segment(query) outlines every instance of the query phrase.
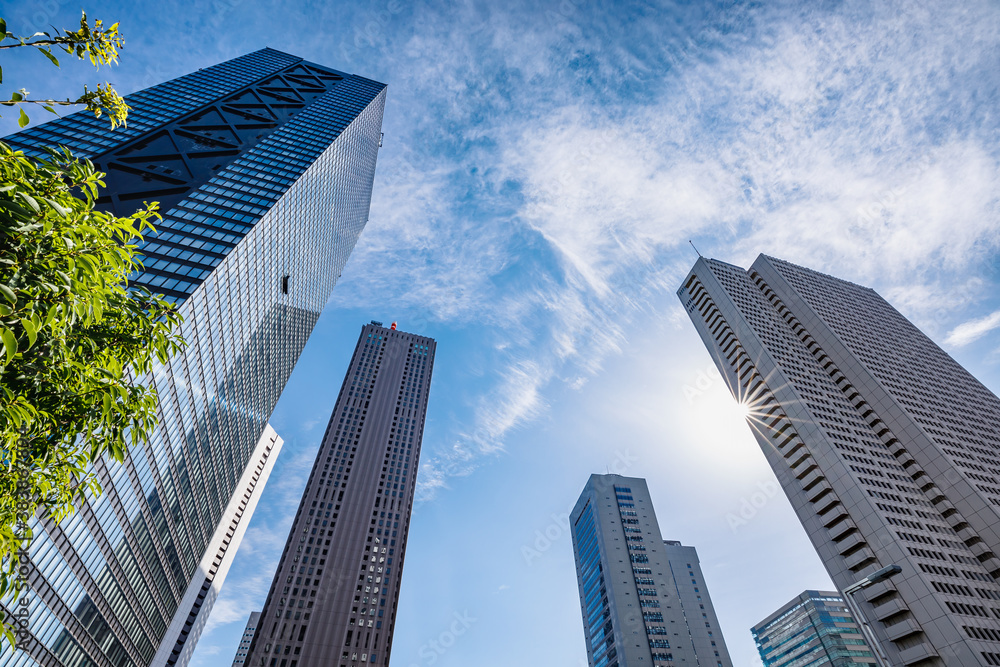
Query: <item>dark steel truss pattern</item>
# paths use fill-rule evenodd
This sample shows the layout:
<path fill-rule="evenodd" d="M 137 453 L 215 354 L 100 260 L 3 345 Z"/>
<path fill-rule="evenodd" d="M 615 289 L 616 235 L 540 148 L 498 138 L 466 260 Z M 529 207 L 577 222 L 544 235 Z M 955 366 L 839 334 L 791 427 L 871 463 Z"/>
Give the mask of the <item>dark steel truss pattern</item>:
<path fill-rule="evenodd" d="M 169 210 L 189 193 L 194 191 L 235 158 L 252 147 L 344 78 L 340 73 L 300 62 L 278 73 L 264 78 L 212 104 L 208 105 L 96 157 L 93 162 L 106 174 L 104 195 L 98 201 L 98 206 L 119 216 L 129 215 L 139 209 L 145 201 L 159 201 L 161 213 Z"/>

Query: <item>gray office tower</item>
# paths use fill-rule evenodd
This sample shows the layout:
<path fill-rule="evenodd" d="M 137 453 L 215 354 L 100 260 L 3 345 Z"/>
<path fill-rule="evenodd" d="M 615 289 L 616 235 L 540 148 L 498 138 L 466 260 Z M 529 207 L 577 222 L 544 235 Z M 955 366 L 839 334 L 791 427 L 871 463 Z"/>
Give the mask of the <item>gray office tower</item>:
<path fill-rule="evenodd" d="M 270 588 L 255 637 L 247 667 L 341 667 L 378 664 L 388 665 L 436 345 L 434 340 L 373 323 L 363 327 Z"/>
<path fill-rule="evenodd" d="M 807 590 L 754 626 L 751 630 L 764 667 L 849 667 L 853 665 L 876 665 L 876 659 L 866 642 L 861 629 L 839 593 Z"/>
<path fill-rule="evenodd" d="M 901 574 L 858 591 L 855 597 L 892 665 L 1000 665 L 1000 483 L 1000 400 L 871 289 L 761 255 L 749 271 L 718 261 L 700 258 L 677 293 L 736 398 L 750 407 L 749 425 L 832 578 L 841 591 L 882 567 L 899 564 Z"/>
<path fill-rule="evenodd" d="M 128 128 L 112 129 L 82 111 L 22 131 L 3 141 L 36 156 L 44 145 L 63 144 L 108 173 L 99 206 L 120 215 L 130 214 L 145 201 L 160 201 L 163 218 L 141 247 L 146 267 L 130 281 L 166 295 L 180 306 L 187 348 L 144 378 L 159 392 L 159 425 L 148 444 L 131 450 L 123 464 L 100 460 L 94 465 L 104 491 L 58 525 L 43 519 L 34 523 L 27 604 L 31 637 L 17 652 L 4 645 L 1 665 L 183 665 L 188 659 L 281 441 L 266 425 L 286 381 L 366 221 L 378 150 L 386 86 L 267 48 L 129 95 Z M 10 593 L 0 603 L 8 613 L 16 602 Z"/>
<path fill-rule="evenodd" d="M 591 476 L 571 514 L 572 536 L 576 564 L 589 667 L 664 667 L 681 663 L 706 667 L 733 667 L 694 548 L 662 539 L 645 479 L 609 474 Z"/>
<path fill-rule="evenodd" d="M 257 629 L 262 612 L 255 611 L 250 614 L 238 647 L 237 652 L 232 663 L 232 667 L 243 667 L 247 662 L 251 645 Z"/>

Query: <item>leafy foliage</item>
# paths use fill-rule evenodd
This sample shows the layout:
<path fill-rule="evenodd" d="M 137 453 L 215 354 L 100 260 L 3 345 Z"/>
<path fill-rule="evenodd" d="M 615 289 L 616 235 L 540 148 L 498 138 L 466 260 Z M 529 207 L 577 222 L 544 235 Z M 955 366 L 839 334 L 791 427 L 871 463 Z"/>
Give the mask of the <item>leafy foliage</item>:
<path fill-rule="evenodd" d="M 126 289 L 127 276 L 138 268 L 135 245 L 157 216 L 155 203 L 124 219 L 93 209 L 102 177 L 89 161 L 77 161 L 66 149 L 49 151 L 48 159 L 34 160 L 0 143 L 0 428 L 3 464 L 0 468 L 0 553 L 5 555 L 0 595 L 11 585 L 16 561 L 12 556 L 21 545 L 16 529 L 20 476 L 27 472 L 31 514 L 39 507 L 59 521 L 86 492 L 101 492 L 88 463 L 105 454 L 122 461 L 126 447 L 146 439 L 155 425 L 156 393 L 135 381 L 150 371 L 155 358 L 163 362 L 183 344 L 174 330 L 180 319 L 172 304 L 145 291 Z"/>
<path fill-rule="evenodd" d="M 81 60 L 88 59 L 95 66 L 118 64 L 118 51 L 123 45 L 123 39 L 118 31 L 118 22 L 105 29 L 101 20 L 95 20 L 92 28 L 88 23 L 85 11 L 81 19 L 80 29 L 72 32 L 64 32 L 57 30 L 53 33 L 38 32 L 26 37 L 7 32 L 6 20 L 0 19 L 0 50 L 24 47 L 34 47 L 59 68 L 60 63 L 53 53 L 53 47 Z M 28 99 L 29 94 L 23 87 L 12 94 L 10 100 L 0 101 L 0 105 L 18 107 L 19 115 L 19 125 L 23 127 L 28 124 L 29 118 L 22 105 L 36 104 L 56 115 L 55 107 L 83 105 L 98 118 L 107 113 L 112 128 L 126 124 L 128 107 L 124 100 L 107 82 L 99 85 L 92 91 L 85 85 L 83 95 L 74 100 Z M 2 83 L 2 69 L 0 69 L 0 83 Z"/>
<path fill-rule="evenodd" d="M 164 362 L 185 345 L 177 331 L 181 318 L 171 303 L 142 289 L 129 289 L 127 281 L 141 266 L 136 246 L 158 216 L 155 202 L 125 219 L 94 209 L 103 177 L 89 160 L 76 160 L 66 148 L 48 149 L 46 159 L 30 157 L 0 142 L 0 597 L 17 585 L 18 553 L 29 545 L 28 520 L 37 514 L 61 521 L 85 496 L 102 492 L 91 463 L 102 456 L 122 461 L 128 448 L 149 438 L 156 424 L 156 390 L 141 383 L 156 361 Z M 106 30 L 98 20 L 91 29 L 84 13 L 80 31 L 19 37 L 7 32 L 5 22 L 0 18 L 0 49 L 34 46 L 58 66 L 53 47 L 98 66 L 114 63 L 122 43 L 116 23 Z M 23 89 L 2 105 L 41 103 L 52 112 L 52 104 L 83 104 L 98 117 L 107 111 L 113 128 L 126 122 L 128 107 L 110 86 L 101 85 L 73 102 L 27 100 Z M 0 616 L 0 632 L 11 644 L 16 644 L 16 620 Z M 22 127 L 29 121 L 23 108 L 19 109 Z"/>
<path fill-rule="evenodd" d="M 31 514 L 39 507 L 59 521 L 86 492 L 101 492 L 88 463 L 105 454 L 122 461 L 126 447 L 146 439 L 155 425 L 156 393 L 135 381 L 150 371 L 155 358 L 163 362 L 183 344 L 174 330 L 180 319 L 172 304 L 143 290 L 127 290 L 127 276 L 138 268 L 135 245 L 157 216 L 155 203 L 124 219 L 93 209 L 102 177 L 89 161 L 78 161 L 66 150 L 50 150 L 47 160 L 33 160 L 0 143 L 0 364 L 0 433 L 4 466 L 0 466 L 0 552 L 5 555 L 0 594 L 12 583 L 14 559 L 9 557 L 21 546 L 16 531 L 19 476 L 27 470 Z"/>

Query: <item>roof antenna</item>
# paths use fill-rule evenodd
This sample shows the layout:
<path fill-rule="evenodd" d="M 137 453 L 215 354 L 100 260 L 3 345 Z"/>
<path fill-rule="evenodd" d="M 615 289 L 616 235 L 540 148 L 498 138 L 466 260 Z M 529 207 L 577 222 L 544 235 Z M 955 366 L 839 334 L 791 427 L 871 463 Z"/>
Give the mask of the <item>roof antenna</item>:
<path fill-rule="evenodd" d="M 703 257 L 694 244 L 692 240 L 688 240 L 694 250 L 698 254 L 699 258 Z"/>

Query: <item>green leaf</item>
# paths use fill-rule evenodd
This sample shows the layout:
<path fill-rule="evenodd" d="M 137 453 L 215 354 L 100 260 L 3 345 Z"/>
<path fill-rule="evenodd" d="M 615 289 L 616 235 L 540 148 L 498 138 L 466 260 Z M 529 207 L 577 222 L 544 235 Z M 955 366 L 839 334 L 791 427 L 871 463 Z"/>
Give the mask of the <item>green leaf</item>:
<path fill-rule="evenodd" d="M 82 264 L 85 271 L 91 277 L 96 279 L 98 275 L 98 271 L 97 264 L 91 256 L 82 253 L 78 258 L 79 262 Z"/>
<path fill-rule="evenodd" d="M 55 201 L 48 198 L 43 199 L 58 213 L 61 218 L 66 218 L 70 212 L 69 208 L 62 206 Z"/>
<path fill-rule="evenodd" d="M 43 105 L 43 109 L 47 110 L 53 114 L 58 116 L 59 114 L 58 113 L 52 106 L 48 105 Z"/>
<path fill-rule="evenodd" d="M 51 52 L 50 50 L 44 49 L 39 49 L 39 51 L 49 59 L 56 67 L 60 67 L 59 61 L 56 58 Z"/>
<path fill-rule="evenodd" d="M 19 117 L 18 121 L 19 127 L 23 128 L 29 123 L 29 119 L 23 108 L 21 108 Z"/>
<path fill-rule="evenodd" d="M 37 328 L 32 320 L 25 318 L 20 320 L 29 340 L 29 347 L 34 346 L 37 336 Z"/>
<path fill-rule="evenodd" d="M 23 192 L 19 192 L 18 195 L 33 209 L 36 214 L 41 213 L 41 209 L 37 202 L 34 198 L 27 194 Z"/>
<path fill-rule="evenodd" d="M 0 18 L 0 33 L 3 33 L 4 36 L 6 36 L 6 22 L 4 19 Z"/>
<path fill-rule="evenodd" d="M 185 348 L 176 328 L 182 319 L 167 303 L 144 292 L 131 293 L 121 280 L 132 271 L 139 220 L 93 209 L 103 176 L 90 161 L 76 159 L 66 147 L 54 148 L 39 160 L 29 159 L 0 142 L 0 217 L 0 427 L 0 449 L 11 453 L 22 436 L 33 444 L 32 454 L 24 462 L 30 470 L 33 496 L 39 499 L 38 507 L 55 520 L 72 515 L 72 502 L 102 493 L 88 466 L 96 457 L 123 458 L 129 444 L 147 441 L 157 422 L 155 389 L 136 381 L 156 362 Z M 0 594 L 11 581 L 9 554 L 18 547 L 9 517 L 13 514 L 0 492 Z M 0 473 L 9 472 L 11 461 L 0 456 Z M 0 616 L 0 634 L 3 630 L 8 617 Z M 156 218 L 151 206 L 141 213 Z"/>
<path fill-rule="evenodd" d="M 13 333 L 10 329 L 4 328 L 0 332 L 0 339 L 2 342 L 6 352 L 6 359 L 5 364 L 9 364 L 17 352 L 17 344 Z"/>

